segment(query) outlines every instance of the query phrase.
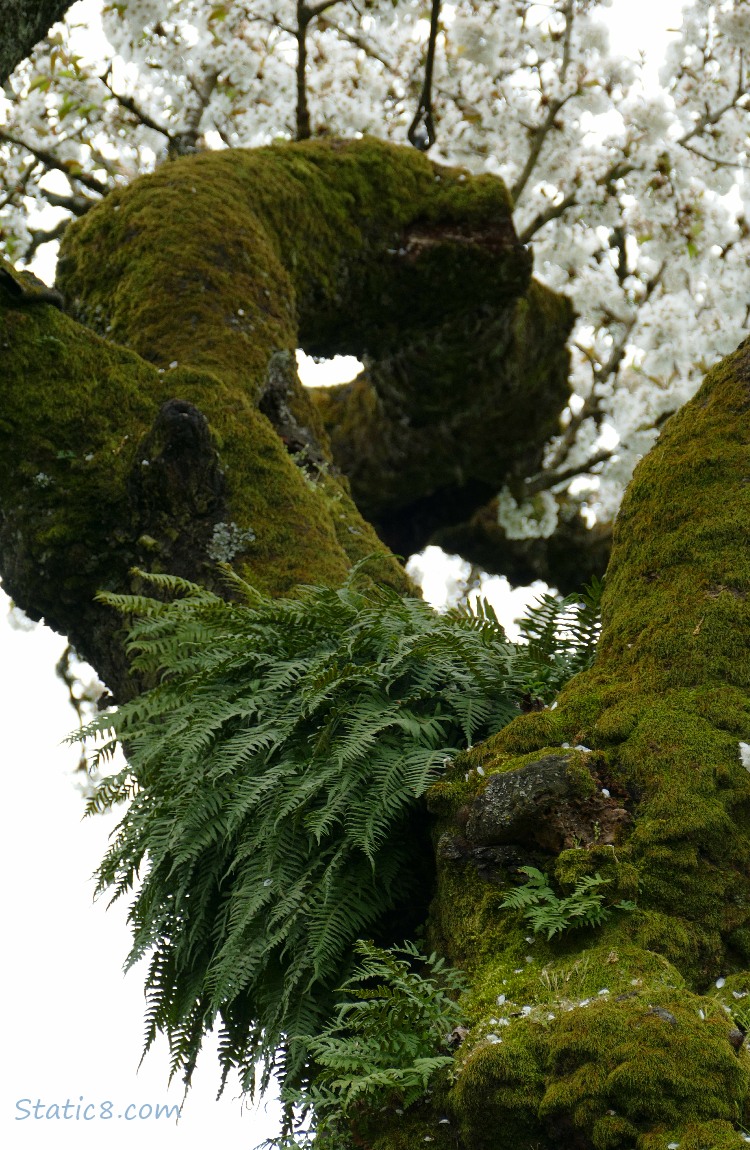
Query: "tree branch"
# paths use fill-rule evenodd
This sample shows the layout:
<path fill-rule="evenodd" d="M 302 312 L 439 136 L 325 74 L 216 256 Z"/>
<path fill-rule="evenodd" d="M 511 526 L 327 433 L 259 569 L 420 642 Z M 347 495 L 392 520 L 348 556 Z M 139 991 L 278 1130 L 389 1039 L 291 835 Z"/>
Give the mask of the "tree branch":
<path fill-rule="evenodd" d="M 311 133 L 311 126 L 307 94 L 306 74 L 307 62 L 307 33 L 310 23 L 343 0 L 322 0 L 318 3 L 310 6 L 303 0 L 297 0 L 296 10 L 297 16 L 297 27 L 293 34 L 297 40 L 298 52 L 296 71 L 296 88 L 297 92 L 296 113 L 296 140 L 310 139 Z"/>
<path fill-rule="evenodd" d="M 549 106 L 543 122 L 535 128 L 528 130 L 532 143 L 526 161 L 519 177 L 510 190 L 514 205 L 516 205 L 528 182 L 539 160 L 547 135 L 555 126 L 556 117 L 565 104 L 579 93 L 577 89 L 552 102 Z"/>
<path fill-rule="evenodd" d="M 36 187 L 38 192 L 50 206 L 62 208 L 78 218 L 86 214 L 97 201 L 83 196 L 69 195 L 62 195 L 40 187 Z"/>
<path fill-rule="evenodd" d="M 548 465 L 552 471 L 559 469 L 563 464 L 575 441 L 578 431 L 587 418 L 593 418 L 600 421 L 602 414 L 599 401 L 592 391 L 591 395 L 586 398 L 580 411 L 576 414 L 572 414 L 569 423 L 564 429 Z M 592 371 L 596 371 L 596 365 L 592 363 Z M 583 348 L 578 349 L 587 354 Z"/>
<path fill-rule="evenodd" d="M 528 129 L 532 144 L 521 174 L 510 190 L 514 205 L 517 204 L 539 160 L 547 135 L 555 126 L 556 117 L 568 101 L 580 93 L 580 89 L 577 85 L 574 90 L 552 102 L 542 123 L 535 128 Z M 575 13 L 573 0 L 566 0 L 564 11 L 565 28 L 562 57 L 560 69 L 560 83 L 564 86 L 571 61 L 571 53 L 572 35 Z"/>
<path fill-rule="evenodd" d="M 106 195 L 109 190 L 109 186 L 87 172 L 70 170 L 74 161 L 66 161 L 59 158 L 51 151 L 34 146 L 8 132 L 0 127 L 0 142 L 8 143 L 23 149 L 36 158 L 48 171 L 58 171 L 65 175 L 68 180 L 76 182 L 102 196 Z"/>
<path fill-rule="evenodd" d="M 551 221 L 560 217 L 571 207 L 578 203 L 578 189 L 575 188 L 561 200 L 536 215 L 519 235 L 519 241 L 525 244 L 544 226 Z M 596 182 L 600 186 L 606 186 L 612 182 L 623 177 L 633 171 L 638 170 L 638 165 L 628 160 L 624 161 L 618 160 L 607 169 Z"/>
<path fill-rule="evenodd" d="M 110 81 L 111 67 L 99 78 L 120 107 L 132 115 L 144 126 L 163 136 L 170 141 L 174 138 L 171 130 L 158 122 L 140 107 L 133 97 L 118 93 L 111 85 Z"/>
<path fill-rule="evenodd" d="M 693 145 L 683 143 L 682 146 L 688 151 L 718 168 L 730 168 L 734 170 L 746 171 L 750 169 L 750 165 L 740 161 L 730 161 L 704 153 Z"/>
<path fill-rule="evenodd" d="M 51 230 L 38 229 L 30 232 L 31 239 L 25 250 L 23 258 L 26 263 L 30 262 L 39 247 L 46 243 L 55 241 L 61 238 L 69 225 L 71 221 L 67 218 L 59 221 Z"/>
<path fill-rule="evenodd" d="M 429 150 L 436 138 L 433 116 L 432 101 L 432 82 L 436 44 L 439 26 L 441 0 L 432 0 L 430 28 L 426 58 L 424 80 L 417 110 L 407 132 L 409 142 L 421 151 Z"/>
<path fill-rule="evenodd" d="M 706 128 L 715 125 L 727 112 L 737 108 L 748 111 L 747 107 L 739 104 L 739 100 L 750 94 L 747 88 L 738 90 L 732 100 L 711 112 L 707 111 L 688 132 L 677 138 L 676 143 L 683 146 L 697 135 L 702 135 Z"/>
<path fill-rule="evenodd" d="M 600 449 L 584 462 L 580 464 L 558 469 L 541 472 L 534 476 L 524 480 L 522 487 L 522 498 L 527 498 L 542 491 L 548 491 L 579 476 L 589 474 L 598 464 L 608 461 L 614 453 L 613 449 Z"/>
<path fill-rule="evenodd" d="M 307 59 L 307 31 L 311 17 L 310 12 L 303 0 L 297 0 L 297 25 L 296 36 L 298 51 L 296 73 L 296 89 L 297 93 L 296 112 L 296 140 L 310 139 L 311 131 L 310 116 L 307 95 L 306 75 Z"/>
<path fill-rule="evenodd" d="M 520 242 L 527 244 L 536 233 L 549 222 L 562 216 L 569 207 L 574 206 L 577 202 L 577 189 L 571 192 L 556 204 L 552 204 L 546 209 L 536 215 L 523 231 L 519 235 Z"/>
<path fill-rule="evenodd" d="M 389 71 L 395 71 L 393 62 L 382 55 L 366 40 L 361 36 L 344 28 L 338 23 L 326 17 L 319 19 L 319 27 L 324 30 L 330 29 L 371 58 L 375 60 Z"/>
<path fill-rule="evenodd" d="M 564 12 L 565 16 L 565 28 L 562 60 L 560 73 L 561 79 L 564 82 L 567 76 L 567 72 L 571 62 L 572 35 L 575 15 L 574 0 L 566 0 L 565 8 Z"/>
<path fill-rule="evenodd" d="M 322 0 L 318 3 L 310 6 L 303 5 L 306 9 L 308 23 L 315 19 L 330 8 L 342 2 L 342 0 Z"/>

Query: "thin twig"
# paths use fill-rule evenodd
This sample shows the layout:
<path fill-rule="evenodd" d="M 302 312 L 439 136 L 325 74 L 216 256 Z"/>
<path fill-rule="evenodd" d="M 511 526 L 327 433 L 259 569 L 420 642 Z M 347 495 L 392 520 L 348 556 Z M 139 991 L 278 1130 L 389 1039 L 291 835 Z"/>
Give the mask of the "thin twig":
<path fill-rule="evenodd" d="M 583 463 L 556 470 L 542 472 L 524 481 L 523 488 L 523 498 L 527 498 L 542 491 L 549 490 L 557 486 L 568 482 L 572 479 L 585 474 L 589 474 L 594 467 L 609 460 L 614 453 L 614 449 L 602 448 Z"/>
<path fill-rule="evenodd" d="M 68 166 L 74 161 L 64 161 L 48 150 L 33 146 L 3 129 L 0 129 L 0 142 L 5 142 L 24 149 L 37 159 L 49 171 L 59 171 L 65 175 L 68 180 L 75 181 L 87 188 L 103 196 L 107 194 L 109 190 L 108 185 L 100 181 L 93 176 L 83 171 L 72 172 Z"/>
<path fill-rule="evenodd" d="M 434 144 L 436 137 L 433 117 L 432 100 L 432 80 L 436 45 L 439 23 L 441 0 L 432 0 L 431 20 L 425 67 L 424 81 L 418 107 L 407 134 L 410 143 L 420 151 L 426 151 Z"/>
<path fill-rule="evenodd" d="M 574 0 L 566 0 L 564 13 L 565 17 L 565 28 L 562 59 L 560 73 L 560 78 L 563 84 L 567 76 L 567 72 L 571 62 L 571 55 L 572 36 L 575 13 Z"/>
<path fill-rule="evenodd" d="M 171 140 L 172 136 L 172 131 L 155 120 L 137 104 L 133 97 L 118 93 L 112 86 L 109 79 L 112 70 L 109 69 L 99 78 L 111 95 L 122 108 L 132 114 L 144 126 Z"/>
<path fill-rule="evenodd" d="M 586 419 L 594 418 L 598 423 L 603 416 L 598 398 L 593 393 L 586 398 L 580 412 L 571 416 L 569 423 L 563 431 L 549 464 L 550 471 L 554 472 L 563 466 L 566 458 L 575 441 L 578 431 Z M 580 351 L 587 356 L 592 363 L 592 370 L 595 370 L 595 364 L 586 349 L 579 347 Z"/>
<path fill-rule="evenodd" d="M 329 18 L 324 17 L 319 20 L 319 27 L 323 30 L 332 30 L 344 39 L 389 70 L 395 72 L 395 64 L 379 53 L 362 37 L 355 33 L 348 30 Z"/>
<path fill-rule="evenodd" d="M 688 151 L 718 168 L 728 168 L 741 171 L 750 170 L 750 165 L 740 161 L 730 161 L 706 154 L 693 145 L 683 143 L 683 147 Z"/>
<path fill-rule="evenodd" d="M 548 108 L 544 121 L 536 127 L 528 129 L 532 142 L 525 164 L 518 178 L 510 190 L 513 204 L 516 205 L 528 182 L 537 164 L 547 136 L 554 127 L 557 116 L 566 103 L 580 93 L 577 89 L 554 101 Z"/>
<path fill-rule="evenodd" d="M 567 209 L 577 204 L 578 189 L 576 188 L 559 202 L 538 213 L 519 236 L 520 243 L 527 243 L 543 226 L 564 214 Z M 595 183 L 605 187 L 628 174 L 639 169 L 639 165 L 627 160 L 619 160 L 608 168 Z"/>

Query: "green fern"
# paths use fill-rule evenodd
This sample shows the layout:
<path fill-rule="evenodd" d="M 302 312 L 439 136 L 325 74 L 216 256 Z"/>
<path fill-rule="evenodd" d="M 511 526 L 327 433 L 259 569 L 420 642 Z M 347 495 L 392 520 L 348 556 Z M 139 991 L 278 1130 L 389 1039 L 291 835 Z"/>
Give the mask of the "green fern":
<path fill-rule="evenodd" d="M 98 888 L 116 898 L 135 892 L 129 915 L 134 937 L 129 966 L 148 954 L 146 1050 L 160 1031 L 169 1038 L 173 1071 L 189 1081 L 205 1034 L 219 1021 L 222 1073 L 238 1067 L 245 1088 L 252 1090 L 256 1061 L 264 1062 L 263 1089 L 275 1068 L 288 1086 L 305 1081 L 311 1055 L 305 1036 L 323 1033 L 335 1008 L 335 989 L 348 977 L 355 940 L 378 931 L 391 932 L 407 908 L 422 908 L 429 893 L 426 830 L 420 798 L 454 754 L 500 729 L 518 713 L 539 666 L 552 666 L 552 678 L 588 657 L 589 625 L 567 605 L 543 605 L 527 626 L 528 646 L 510 645 L 490 605 L 440 615 L 423 602 L 382 589 L 358 589 L 359 567 L 341 588 L 300 587 L 292 598 L 269 599 L 227 571 L 234 602 L 171 575 L 142 576 L 160 597 L 100 595 L 130 621 L 128 648 L 134 670 L 158 685 L 90 725 L 85 735 L 99 741 L 92 766 L 110 757 L 119 741 L 127 748 L 128 767 L 103 782 L 89 805 L 91 812 L 130 802 L 98 873 Z M 564 617 L 566 627 L 563 658 L 554 654 Z"/>
<path fill-rule="evenodd" d="M 518 622 L 522 638 L 515 669 L 516 673 L 527 684 L 527 706 L 536 703 L 549 704 L 572 677 L 592 665 L 601 629 L 601 601 L 605 580 L 594 577 L 589 585 L 580 593 L 561 598 L 550 594 L 543 595 Z"/>
<path fill-rule="evenodd" d="M 288 1093 L 282 1099 L 300 1114 L 296 1138 L 307 1144 L 311 1132 L 304 1127 L 305 1116 L 314 1116 L 315 1146 L 321 1149 L 346 1142 L 346 1119 L 360 1107 L 408 1106 L 423 1096 L 434 1074 L 454 1064 L 448 1046 L 452 1029 L 464 1019 L 455 998 L 467 987 L 463 976 L 446 965 L 435 953 L 425 957 L 410 941 L 397 948 L 383 949 L 361 939 L 353 947 L 360 962 L 341 988 L 341 996 L 332 1022 L 308 1041 L 308 1050 L 315 1064 L 314 1084 Z"/>
<path fill-rule="evenodd" d="M 91 811 L 130 799 L 130 806 L 98 871 L 98 889 L 115 897 L 136 890 L 129 916 L 134 938 L 129 965 L 150 953 L 146 1048 L 161 1030 L 169 1037 L 173 1069 L 189 1078 L 204 1034 L 220 1020 L 223 1072 L 237 1065 L 249 1086 L 258 1057 L 294 1081 L 303 1073 L 307 1057 L 301 1035 L 319 1033 L 333 1007 L 333 990 L 346 975 L 353 942 L 375 929 L 395 909 L 426 898 L 419 798 L 439 774 L 446 758 L 499 729 L 518 713 L 515 653 L 490 609 L 482 616 L 437 614 L 426 604 L 382 590 L 357 590 L 357 571 L 340 589 L 302 588 L 293 599 L 271 600 L 235 578 L 232 591 L 245 602 L 228 602 L 174 576 L 146 577 L 167 602 L 142 596 L 101 596 L 132 619 L 129 648 L 134 668 L 159 684 L 88 727 L 87 736 L 105 736 L 93 760 L 110 756 L 118 739 L 127 747 L 128 767 L 98 789 Z"/>
<path fill-rule="evenodd" d="M 548 941 L 556 934 L 578 927 L 599 927 L 610 917 L 613 909 L 628 910 L 635 909 L 635 903 L 622 901 L 611 906 L 605 905 L 603 895 L 599 888 L 608 885 L 610 881 L 601 877 L 598 873 L 593 876 L 583 876 L 576 883 L 572 894 L 561 900 L 550 887 L 547 875 L 532 866 L 526 866 L 519 869 L 528 876 L 528 883 L 509 892 L 500 904 L 503 909 L 521 909 L 524 917 L 535 933 L 546 932 Z"/>

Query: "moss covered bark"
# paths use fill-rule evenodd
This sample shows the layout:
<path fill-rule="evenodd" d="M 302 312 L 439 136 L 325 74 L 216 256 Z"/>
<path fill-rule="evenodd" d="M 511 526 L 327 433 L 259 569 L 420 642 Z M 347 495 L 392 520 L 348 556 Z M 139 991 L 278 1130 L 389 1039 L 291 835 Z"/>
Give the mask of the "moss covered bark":
<path fill-rule="evenodd" d="M 596 665 L 565 689 L 555 709 L 521 717 L 492 740 L 468 754 L 430 795 L 438 823 L 439 891 L 431 917 L 434 936 L 473 977 L 468 1006 L 473 1029 L 457 1056 L 458 1079 L 442 1103 L 462 1146 L 520 1150 L 539 1147 L 592 1148 L 740 1147 L 745 1144 L 750 1098 L 750 1057 L 742 1040 L 749 1014 L 742 1008 L 750 985 L 750 774 L 741 760 L 740 744 L 750 739 L 750 586 L 748 452 L 750 441 L 750 346 L 744 346 L 710 373 L 694 400 L 668 422 L 656 446 L 638 467 L 617 521 L 605 601 L 604 632 Z M 536 865 L 565 893 L 584 875 L 599 873 L 610 881 L 607 898 L 636 900 L 636 911 L 615 911 L 599 929 L 574 929 L 548 941 L 515 912 L 500 909 L 503 893 L 522 880 L 520 865 Z M 498 777 L 522 771 L 539 781 L 554 757 L 566 760 L 570 786 L 553 798 L 538 785 L 527 811 L 496 798 L 514 792 Z"/>
<path fill-rule="evenodd" d="M 463 521 L 492 497 L 509 476 L 525 476 L 540 468 L 543 445 L 554 431 L 568 395 L 566 338 L 573 318 L 568 301 L 530 281 L 531 257 L 515 238 L 506 191 L 500 181 L 434 165 L 419 153 L 367 139 L 357 142 L 318 141 L 258 150 L 206 154 L 163 167 L 131 188 L 114 193 L 70 232 L 61 252 L 59 280 L 73 315 L 162 368 L 172 362 L 217 372 L 258 399 L 266 387 L 269 346 L 292 353 L 298 344 L 314 355 L 353 354 L 366 359 L 368 369 L 355 384 L 309 393 L 296 386 L 284 400 L 297 425 L 299 448 L 324 439 L 321 418 L 331 439 L 333 464 L 349 478 L 357 506 L 391 547 L 404 556 L 425 545 L 437 528 Z"/>
<path fill-rule="evenodd" d="M 407 555 L 434 541 L 441 529 L 460 537 L 456 525 L 463 524 L 512 477 L 524 477 L 541 469 L 543 445 L 557 430 L 561 405 L 566 401 L 568 361 L 563 342 L 573 319 L 569 301 L 534 282 L 512 306 L 481 313 L 466 288 L 472 284 L 472 271 L 459 268 L 458 305 L 446 319 L 439 312 L 427 318 L 418 338 L 390 351 L 351 384 L 313 393 L 330 438 L 335 461 L 349 477 L 357 504 L 393 549 Z"/>
<path fill-rule="evenodd" d="M 241 389 L 206 371 L 180 367 L 161 372 L 132 352 L 103 340 L 50 305 L 10 307 L 4 312 L 0 358 L 0 505 L 0 548 L 4 585 L 25 610 L 66 634 L 97 667 L 113 689 L 122 689 L 125 669 L 105 613 L 92 602 L 97 589 L 126 589 L 131 566 L 178 573 L 216 586 L 218 562 L 230 562 L 266 591 L 284 592 L 300 582 L 336 583 L 362 554 L 381 552 L 378 576 L 404 588 L 404 576 L 354 506 L 343 483 L 316 470 L 308 474 L 288 451 L 268 420 Z"/>
<path fill-rule="evenodd" d="M 540 292 L 530 284 L 530 257 L 513 232 L 506 190 L 500 181 L 437 166 L 415 151 L 364 140 L 315 142 L 200 155 L 177 161 L 111 195 L 66 232 L 59 263 L 61 297 L 6 266 L 0 274 L 0 563 L 7 589 L 29 613 L 66 632 L 115 689 L 124 689 L 126 669 L 93 597 L 98 589 L 126 589 L 131 566 L 176 573 L 214 586 L 217 562 L 229 562 L 266 592 L 284 593 L 300 583 L 337 583 L 358 559 L 377 552 L 372 576 L 403 590 L 409 585 L 402 571 L 353 502 L 315 405 L 297 378 L 294 352 L 300 343 L 316 355 L 355 351 L 379 365 L 400 359 L 415 423 L 457 419 L 469 386 L 475 330 L 486 321 L 483 355 L 503 354 L 505 335 Z M 520 452 L 537 456 L 565 392 L 567 305 L 545 292 L 532 334 L 512 355 L 534 366 L 535 397 L 548 405 L 532 418 Z M 431 332 L 451 332 L 451 366 L 437 373 L 443 350 L 431 347 Z M 400 481 L 417 483 L 404 458 Z"/>

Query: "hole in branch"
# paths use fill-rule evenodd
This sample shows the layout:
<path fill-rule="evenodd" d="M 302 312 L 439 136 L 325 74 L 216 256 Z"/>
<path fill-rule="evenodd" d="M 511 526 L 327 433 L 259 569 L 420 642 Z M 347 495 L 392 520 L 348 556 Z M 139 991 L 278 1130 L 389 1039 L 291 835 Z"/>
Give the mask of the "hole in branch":
<path fill-rule="evenodd" d="M 298 371 L 301 382 L 307 387 L 321 387 L 334 386 L 350 382 L 363 370 L 363 365 L 355 356 L 335 356 L 331 359 L 320 359 L 309 356 L 302 349 L 298 349 L 296 353 Z"/>

